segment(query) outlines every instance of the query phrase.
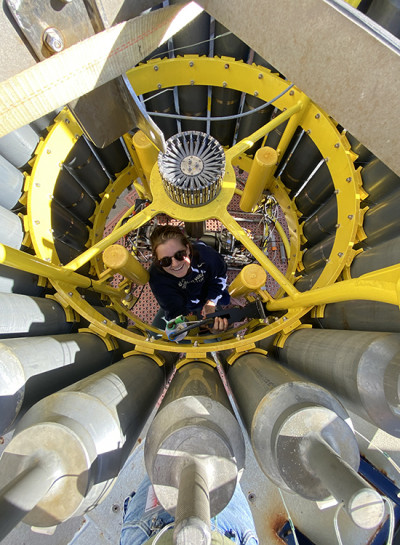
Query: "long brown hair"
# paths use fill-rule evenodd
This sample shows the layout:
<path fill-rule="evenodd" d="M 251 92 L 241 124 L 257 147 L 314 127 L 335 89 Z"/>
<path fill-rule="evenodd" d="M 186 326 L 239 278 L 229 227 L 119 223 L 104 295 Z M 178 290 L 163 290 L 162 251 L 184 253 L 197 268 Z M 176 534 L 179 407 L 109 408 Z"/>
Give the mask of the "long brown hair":
<path fill-rule="evenodd" d="M 154 260 L 158 260 L 157 259 L 156 251 L 158 246 L 166 242 L 171 239 L 177 239 L 181 242 L 183 246 L 188 247 L 191 254 L 192 254 L 193 250 L 191 243 L 178 226 L 170 225 L 159 225 L 155 227 L 150 236 L 150 241 Z"/>

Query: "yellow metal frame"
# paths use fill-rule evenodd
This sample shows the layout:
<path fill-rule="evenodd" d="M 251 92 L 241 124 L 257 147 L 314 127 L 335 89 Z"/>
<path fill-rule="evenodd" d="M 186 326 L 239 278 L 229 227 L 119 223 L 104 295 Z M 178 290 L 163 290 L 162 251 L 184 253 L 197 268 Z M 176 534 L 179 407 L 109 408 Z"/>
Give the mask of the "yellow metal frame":
<path fill-rule="evenodd" d="M 253 159 L 243 153 L 275 127 L 279 121 L 274 120 L 226 151 L 227 164 L 220 194 L 214 201 L 200 208 L 187 208 L 174 203 L 165 192 L 157 167 L 153 168 L 151 176 L 151 191 L 154 196 L 151 204 L 103 239 L 105 221 L 115 201 L 125 188 L 132 183 L 136 186 L 138 177 L 142 174 L 135 150 L 128 146 L 136 165 L 128 167 L 105 191 L 94 215 L 94 223 L 89 242 L 89 249 L 61 269 L 65 275 L 50 280 L 57 291 L 56 298 L 67 308 L 72 308 L 89 321 L 91 330 L 105 337 L 111 335 L 131 343 L 142 353 L 152 354 L 157 350 L 186 351 L 188 362 L 211 351 L 233 349 L 238 353 L 252 349 L 257 341 L 281 332 L 287 334 L 301 325 L 300 319 L 312 306 L 346 298 L 356 298 L 356 292 L 367 298 L 365 290 L 372 290 L 370 298 L 398 303 L 397 269 L 330 286 L 337 279 L 345 264 L 350 262 L 354 254 L 353 245 L 362 222 L 360 210 L 361 179 L 353 164 L 353 156 L 347 139 L 339 133 L 333 121 L 295 87 L 273 103 L 282 113 L 280 119 L 290 118 L 278 148 L 282 155 L 292 135 L 299 125 L 304 129 L 319 149 L 325 159 L 334 183 L 338 207 L 338 226 L 334 245 L 328 262 L 314 288 L 305 294 L 299 293 L 293 283 L 295 273 L 300 261 L 300 228 L 296 209 L 279 179 L 275 179 L 270 189 L 284 212 L 289 230 L 290 251 L 287 272 L 284 276 L 251 240 L 227 211 L 230 200 L 237 190 L 233 166 L 239 166 L 249 173 Z M 151 339 L 144 330 L 157 331 L 133 316 L 121 304 L 121 289 L 107 293 L 115 309 L 129 317 L 142 329 L 143 335 L 131 332 L 105 319 L 88 304 L 71 284 L 74 272 L 89 260 L 100 278 L 104 268 L 100 253 L 131 230 L 136 229 L 161 212 L 182 221 L 199 222 L 215 217 L 248 249 L 261 265 L 281 286 L 276 299 L 266 298 L 268 309 L 289 309 L 285 315 L 275 321 L 241 337 L 224 334 L 219 342 L 205 345 L 202 338 L 192 338 L 192 345 L 181 345 L 162 339 Z M 127 75 L 138 95 L 165 88 L 183 85 L 205 85 L 225 87 L 238 90 L 268 101 L 286 89 L 289 83 L 265 68 L 224 57 L 211 58 L 190 55 L 173 59 L 155 59 L 130 70 Z M 28 217 L 27 226 L 36 254 L 44 261 L 59 265 L 52 241 L 50 203 L 60 166 L 82 131 L 68 111 L 63 111 L 58 117 L 47 138 L 39 146 L 31 175 L 26 182 Z M 105 282 L 99 280 L 88 286 L 101 292 Z"/>

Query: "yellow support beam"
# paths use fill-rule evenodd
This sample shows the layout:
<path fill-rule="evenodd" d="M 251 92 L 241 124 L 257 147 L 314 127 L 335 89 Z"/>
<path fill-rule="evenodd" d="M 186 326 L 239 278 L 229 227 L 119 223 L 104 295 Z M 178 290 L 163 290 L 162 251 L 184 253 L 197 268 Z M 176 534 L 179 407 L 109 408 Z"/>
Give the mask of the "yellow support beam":
<path fill-rule="evenodd" d="M 256 131 L 233 146 L 233 147 L 226 151 L 226 161 L 232 161 L 236 157 L 250 148 L 259 140 L 276 128 L 288 119 L 294 114 L 300 111 L 303 107 L 303 102 L 299 100 L 296 104 L 290 107 L 275 118 Z"/>
<path fill-rule="evenodd" d="M 260 248 L 250 239 L 246 233 L 227 211 L 225 213 L 220 215 L 217 217 L 234 236 L 238 240 L 242 243 L 249 252 L 256 258 L 258 262 L 283 289 L 288 295 L 294 295 L 298 293 L 297 289 L 293 285 L 279 270 L 268 258 Z"/>
<path fill-rule="evenodd" d="M 98 282 L 70 270 L 43 260 L 36 256 L 31 255 L 3 244 L 0 244 L 0 262 L 6 266 L 44 277 L 54 281 L 62 281 L 67 283 L 74 287 L 89 288 L 100 293 L 113 296 L 121 296 L 120 291 L 107 285 Z"/>
<path fill-rule="evenodd" d="M 158 211 L 151 207 L 147 207 L 129 220 L 123 225 L 114 230 L 114 231 L 84 252 L 65 266 L 65 269 L 72 270 L 74 271 L 102 252 L 109 246 L 115 243 L 122 237 L 132 230 L 139 228 L 140 226 L 149 221 L 152 217 L 158 213 Z"/>
<path fill-rule="evenodd" d="M 395 266 L 382 269 L 355 279 L 341 281 L 330 286 L 314 289 L 304 293 L 300 293 L 281 299 L 272 301 L 267 303 L 267 310 L 273 311 L 333 303 L 352 300 L 370 300 L 399 305 L 400 285 L 400 264 Z"/>

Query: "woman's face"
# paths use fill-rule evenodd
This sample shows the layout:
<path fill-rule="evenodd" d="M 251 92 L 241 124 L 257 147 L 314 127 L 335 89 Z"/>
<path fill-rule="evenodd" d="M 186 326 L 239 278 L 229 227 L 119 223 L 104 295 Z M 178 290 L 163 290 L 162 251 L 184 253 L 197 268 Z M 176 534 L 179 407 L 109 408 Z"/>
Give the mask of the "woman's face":
<path fill-rule="evenodd" d="M 166 272 L 178 278 L 184 277 L 187 273 L 190 267 L 190 250 L 188 246 L 184 246 L 179 239 L 169 239 L 164 243 L 159 245 L 156 249 L 156 256 L 158 260 L 167 257 L 173 258 L 169 266 L 163 268 Z M 186 256 L 180 261 L 174 257 L 176 252 L 186 251 Z"/>

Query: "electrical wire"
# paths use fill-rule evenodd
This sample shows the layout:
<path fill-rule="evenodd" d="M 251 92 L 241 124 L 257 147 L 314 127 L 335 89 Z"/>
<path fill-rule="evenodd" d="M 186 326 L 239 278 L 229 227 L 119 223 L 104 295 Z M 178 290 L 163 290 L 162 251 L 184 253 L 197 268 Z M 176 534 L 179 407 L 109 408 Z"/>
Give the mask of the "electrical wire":
<path fill-rule="evenodd" d="M 227 116 L 218 116 L 214 117 L 202 116 L 189 116 L 177 114 L 171 114 L 159 112 L 147 112 L 150 116 L 184 120 L 209 121 L 222 121 L 233 120 L 249 116 L 267 107 L 280 98 L 295 86 L 291 84 L 283 91 L 269 101 L 252 110 L 238 114 Z"/>
<path fill-rule="evenodd" d="M 154 95 L 145 99 L 142 99 L 143 104 L 144 103 L 155 98 L 160 95 L 164 93 L 169 91 L 173 91 L 175 89 L 171 88 L 167 88 L 160 91 Z"/>
<path fill-rule="evenodd" d="M 333 520 L 336 537 L 339 545 L 343 545 L 343 544 L 340 533 L 338 523 L 338 516 L 339 512 L 342 508 L 345 505 L 342 503 L 340 503 L 337 508 L 334 515 L 334 520 Z"/>
<path fill-rule="evenodd" d="M 282 501 L 288 517 L 288 521 L 292 531 L 293 536 L 295 543 L 295 545 L 299 545 L 299 543 L 297 537 L 296 530 L 291 517 L 287 506 L 283 496 L 282 492 L 280 488 L 278 488 Z M 341 542 L 340 545 L 342 545 Z"/>
<path fill-rule="evenodd" d="M 387 503 L 389 510 L 389 530 L 387 544 L 385 545 L 392 545 L 393 541 L 395 522 L 395 517 L 394 508 L 392 503 L 390 499 L 385 496 L 382 496 L 383 500 Z"/>
<path fill-rule="evenodd" d="M 215 42 L 215 40 L 229 35 L 233 33 L 230 31 L 220 35 L 213 37 L 215 38 L 211 38 L 196 43 L 174 48 L 169 50 L 168 52 L 170 53 L 175 52 L 180 50 L 198 46 L 199 45 L 201 45 L 205 43 L 210 43 L 213 39 Z M 149 60 L 159 57 L 159 54 L 155 54 L 157 55 L 152 56 Z"/>
<path fill-rule="evenodd" d="M 396 470 L 400 475 L 400 468 L 396 463 L 391 457 L 389 454 L 382 450 L 376 445 L 374 443 L 373 447 L 381 453 L 389 462 Z M 355 433 L 359 435 L 362 438 L 369 444 L 371 444 L 371 441 L 359 432 L 360 431 L 355 430 Z"/>

